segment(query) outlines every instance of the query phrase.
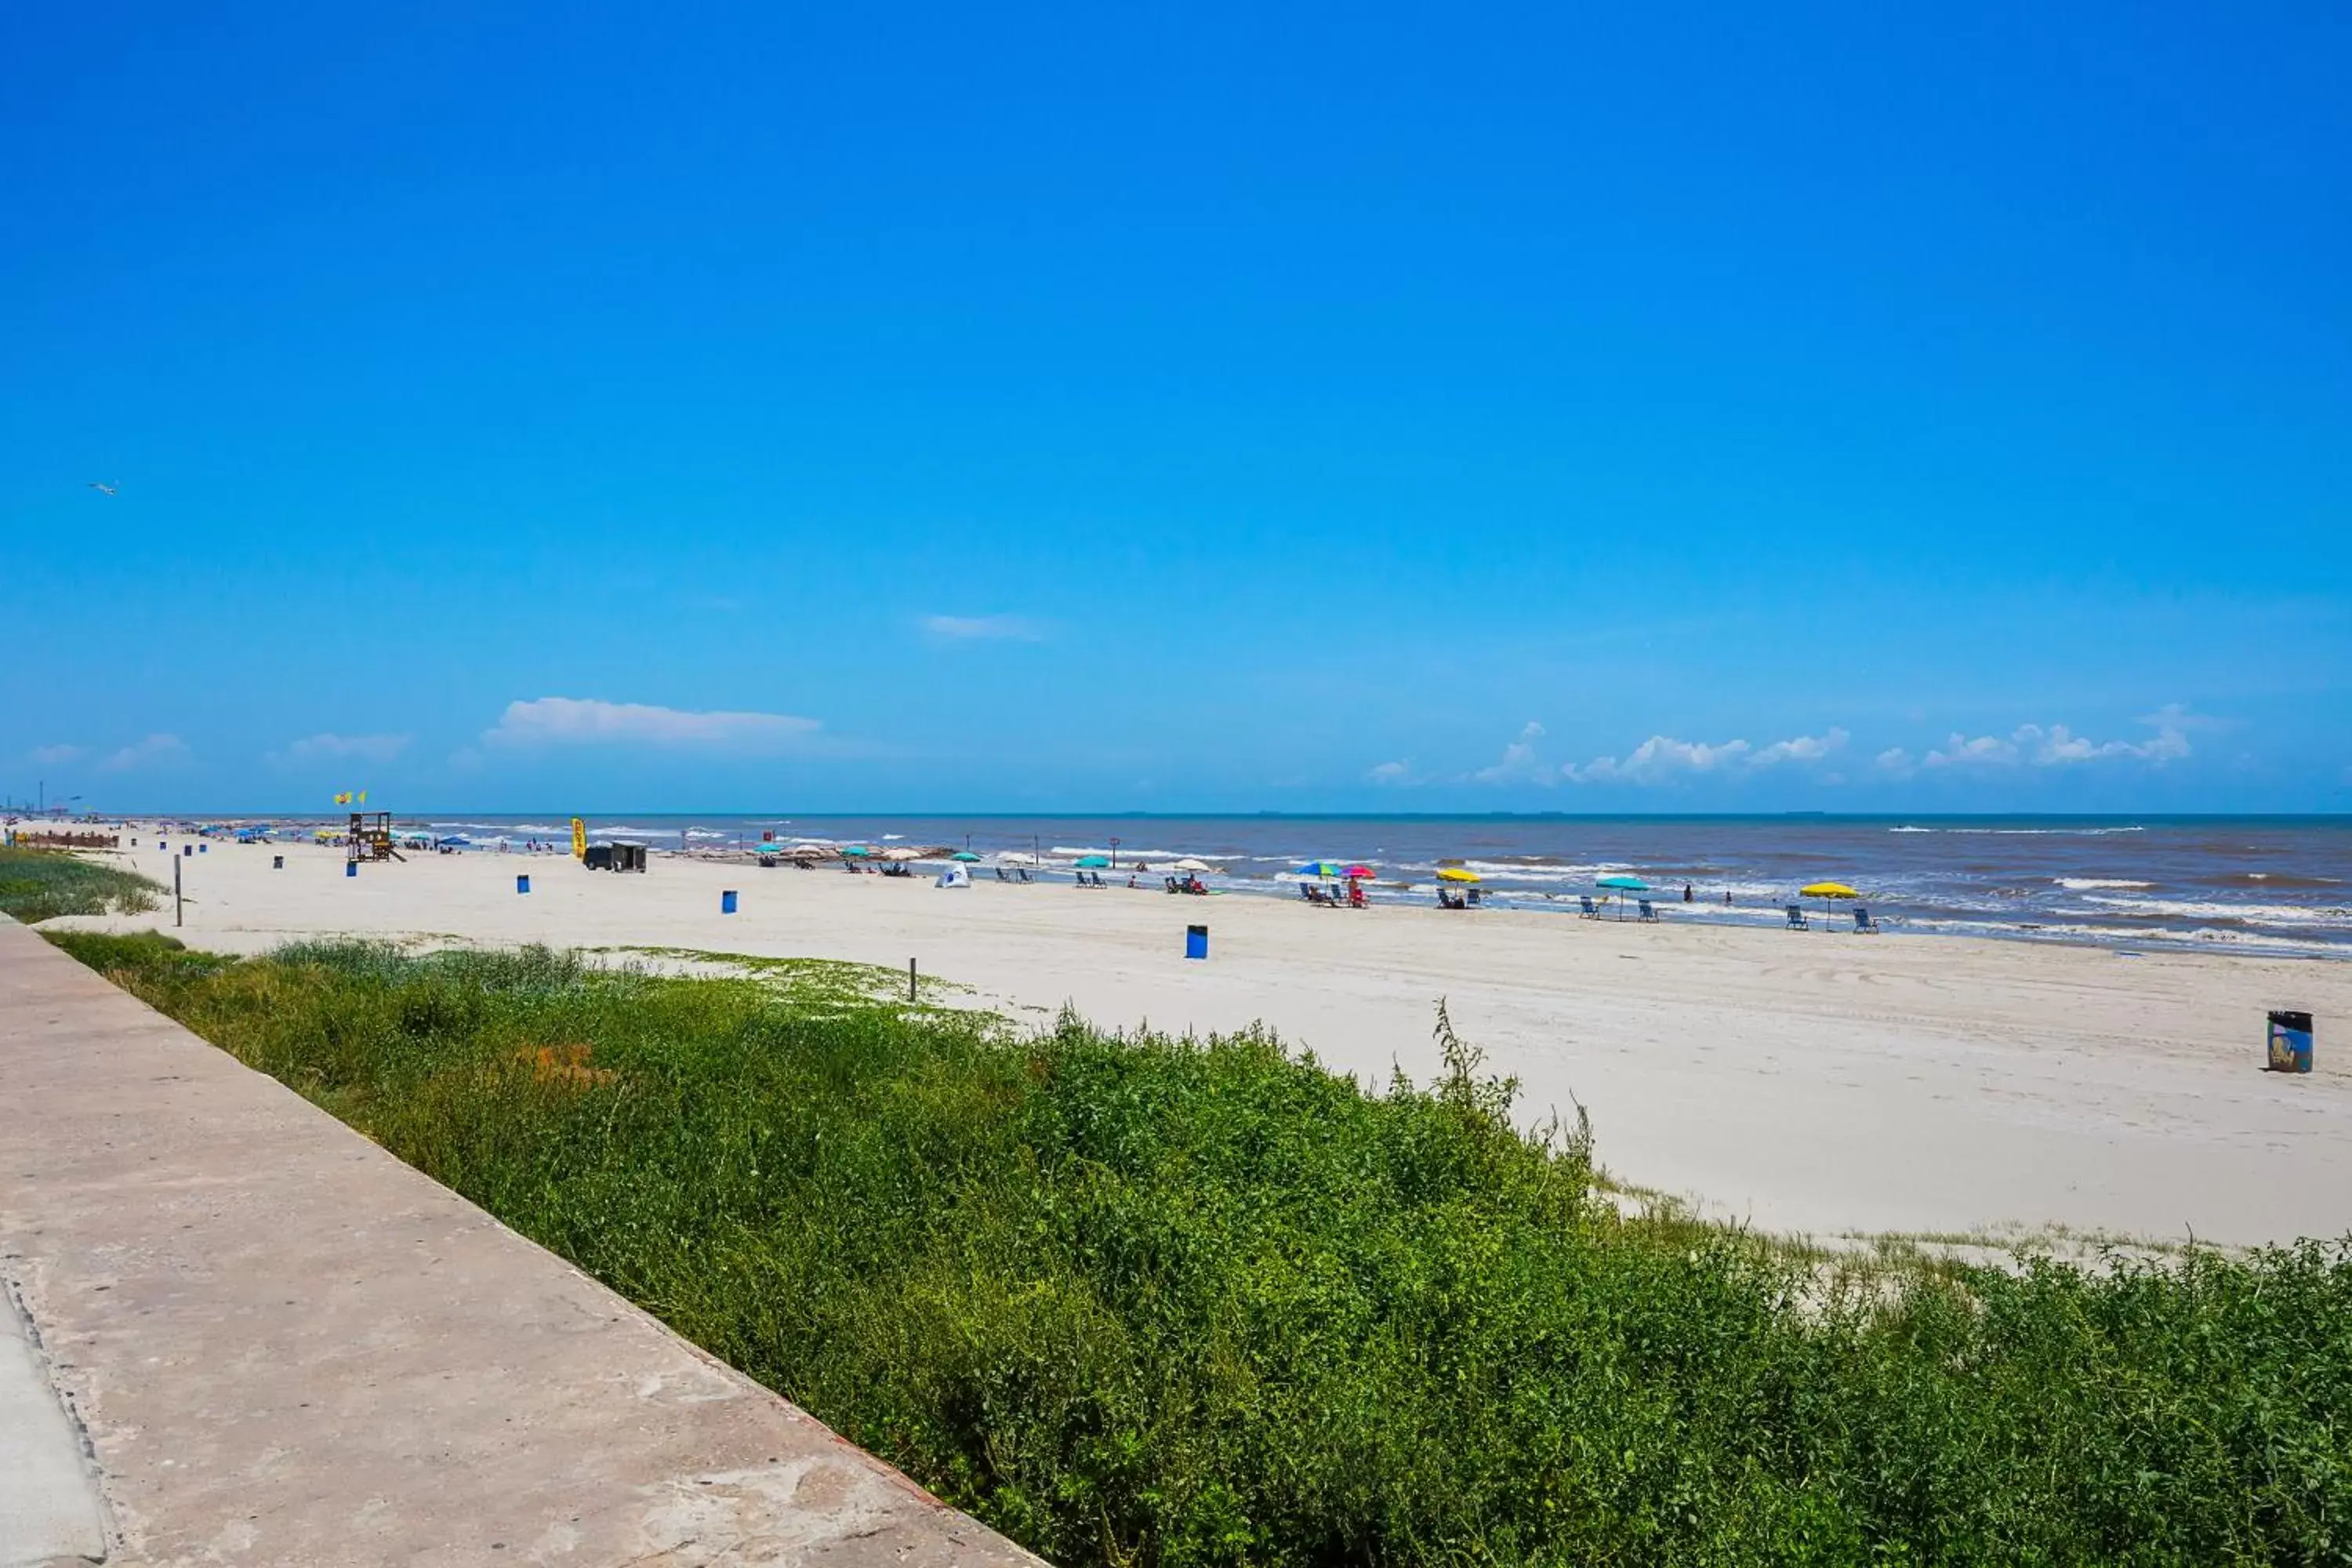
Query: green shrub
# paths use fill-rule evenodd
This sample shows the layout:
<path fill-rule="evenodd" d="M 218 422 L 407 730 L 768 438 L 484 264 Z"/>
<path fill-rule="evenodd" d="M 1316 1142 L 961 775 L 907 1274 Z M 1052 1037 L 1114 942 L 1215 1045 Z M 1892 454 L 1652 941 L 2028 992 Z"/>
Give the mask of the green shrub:
<path fill-rule="evenodd" d="M 85 858 L 70 851 L 31 847 L 0 846 L 0 911 L 28 924 L 63 915 L 94 915 L 144 912 L 159 908 L 160 885 L 129 871 Z"/>
<path fill-rule="evenodd" d="M 1510 1094 L 1443 1025 L 1445 1078 L 1370 1093 L 1264 1036 L 1109 1037 L 1069 1017 L 1041 1039 L 1015 1039 L 982 1018 L 829 1000 L 820 1015 L 754 980 L 678 980 L 597 971 L 544 951 L 406 958 L 385 947 L 318 943 L 235 964 L 117 939 L 55 938 L 249 1064 L 270 1072 L 989 1522 L 1063 1564 L 2332 1562 L 2352 1551 L 2352 1256 L 2316 1242 L 2241 1259 L 1917 1275 L 1896 1289 L 1826 1292 L 1808 1262 L 1733 1229 L 1627 1218 L 1592 1197 L 1589 1136 L 1515 1131 Z"/>

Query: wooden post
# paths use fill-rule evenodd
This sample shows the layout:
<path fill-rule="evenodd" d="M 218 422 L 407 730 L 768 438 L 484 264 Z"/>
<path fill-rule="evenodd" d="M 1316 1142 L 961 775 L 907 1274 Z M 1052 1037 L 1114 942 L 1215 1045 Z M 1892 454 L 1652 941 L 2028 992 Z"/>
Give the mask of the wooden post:
<path fill-rule="evenodd" d="M 183 924 L 182 890 L 182 859 L 174 856 L 173 862 L 174 872 L 174 923 L 177 928 Z"/>
<path fill-rule="evenodd" d="M 911 956 L 908 964 L 908 999 L 910 1004 L 917 1002 L 917 994 L 918 979 L 916 960 Z"/>

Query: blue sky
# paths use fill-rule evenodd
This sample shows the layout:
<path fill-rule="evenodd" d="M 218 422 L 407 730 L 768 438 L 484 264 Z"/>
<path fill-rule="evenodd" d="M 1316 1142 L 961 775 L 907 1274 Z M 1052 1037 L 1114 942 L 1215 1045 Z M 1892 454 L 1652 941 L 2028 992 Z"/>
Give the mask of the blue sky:
<path fill-rule="evenodd" d="M 341 786 L 392 805 L 492 809 L 2337 810 L 2352 807 L 2352 11 L 2335 6 L 1647 7 L 1616 17 L 1549 7 L 506 7 L 175 6 L 12 6 L 0 26 L 0 593 L 12 668 L 0 713 L 0 787 L 127 809 L 320 806 Z"/>

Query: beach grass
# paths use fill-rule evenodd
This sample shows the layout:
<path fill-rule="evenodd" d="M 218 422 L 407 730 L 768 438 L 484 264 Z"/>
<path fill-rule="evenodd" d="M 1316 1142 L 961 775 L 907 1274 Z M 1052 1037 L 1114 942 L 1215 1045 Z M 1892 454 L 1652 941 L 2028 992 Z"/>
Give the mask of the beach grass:
<path fill-rule="evenodd" d="M 27 924 L 63 915 L 140 914 L 158 908 L 162 886 L 138 874 L 85 858 L 70 850 L 36 847 L 0 846 L 0 911 Z"/>
<path fill-rule="evenodd" d="M 318 942 L 236 962 L 152 939 L 58 932 L 57 944 L 571 1260 L 960 1506 L 1063 1565 L 2329 1562 L 2352 1554 L 2352 1256 L 2341 1244 L 1990 1269 L 1889 1255 L 1834 1265 L 1683 1212 L 1629 1213 L 1597 1189 L 1587 1127 L 1517 1128 L 1512 1089 L 1437 1017 L 1444 1076 L 1370 1092 L 1261 1033 L 1199 1039 L 1102 1034 L 1074 1016 L 1031 1038 L 987 1017 L 888 1002 L 847 975 L 801 993 L 757 978 L 670 978 L 541 950 L 406 953 L 386 944 Z"/>

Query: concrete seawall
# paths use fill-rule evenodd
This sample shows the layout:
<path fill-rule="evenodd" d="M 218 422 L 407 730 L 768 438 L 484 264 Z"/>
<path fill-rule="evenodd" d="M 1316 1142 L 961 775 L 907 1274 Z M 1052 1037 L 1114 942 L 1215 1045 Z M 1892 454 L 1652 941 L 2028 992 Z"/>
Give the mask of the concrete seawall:
<path fill-rule="evenodd" d="M 0 1483 L 0 1565 L 82 1558 L 100 1531 L 107 1562 L 142 1564 L 1034 1564 L 1038 1561 L 935 1499 L 786 1402 L 688 1344 L 646 1314 L 301 1100 L 125 994 L 22 928 L 0 919 L 0 1268 L 30 1332 L 0 1332 L 0 1462 L 17 1475 Z"/>

